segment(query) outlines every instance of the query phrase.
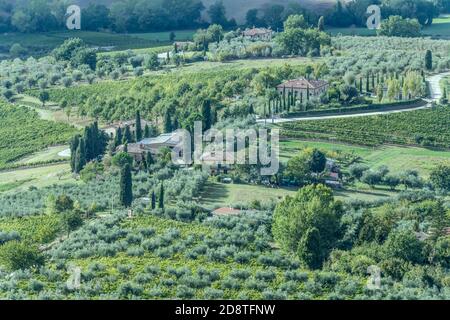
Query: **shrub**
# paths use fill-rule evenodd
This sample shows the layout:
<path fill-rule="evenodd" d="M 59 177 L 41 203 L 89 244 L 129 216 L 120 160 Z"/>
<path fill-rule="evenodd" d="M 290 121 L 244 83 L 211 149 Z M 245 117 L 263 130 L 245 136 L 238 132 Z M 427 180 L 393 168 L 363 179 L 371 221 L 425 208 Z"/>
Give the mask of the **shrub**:
<path fill-rule="evenodd" d="M 179 285 L 176 290 L 176 297 L 177 297 L 181 299 L 191 299 L 194 297 L 195 293 L 196 292 L 192 289 L 184 285 Z"/>
<path fill-rule="evenodd" d="M 231 271 L 230 275 L 233 279 L 234 278 L 241 280 L 245 280 L 250 277 L 251 274 L 250 271 L 243 269 L 237 269 L 232 271 Z"/>
<path fill-rule="evenodd" d="M 120 264 L 116 266 L 117 271 L 122 274 L 125 275 L 129 274 L 132 269 L 134 266 L 130 264 Z"/>
<path fill-rule="evenodd" d="M 30 291 L 31 290 L 35 292 L 39 292 L 43 290 L 44 286 L 44 284 L 42 282 L 35 279 L 32 279 L 29 284 Z"/>
<path fill-rule="evenodd" d="M 275 279 L 276 275 L 274 271 L 272 270 L 259 270 L 261 271 L 257 271 L 255 275 L 256 279 L 261 280 L 268 281 L 272 281 Z"/>
<path fill-rule="evenodd" d="M 241 287 L 241 285 L 239 281 L 233 278 L 229 277 L 224 279 L 221 281 L 221 287 L 224 289 L 230 289 L 239 290 Z"/>
<path fill-rule="evenodd" d="M 129 282 L 126 282 L 120 285 L 118 290 L 121 296 L 123 297 L 138 296 L 142 294 L 143 290 L 141 286 L 137 284 Z"/>
<path fill-rule="evenodd" d="M 285 300 L 287 299 L 287 295 L 283 292 L 279 291 L 266 290 L 262 293 L 264 301 L 265 300 Z"/>
<path fill-rule="evenodd" d="M 264 281 L 259 280 L 255 279 L 249 279 L 245 284 L 247 288 L 251 290 L 264 291 L 268 286 L 268 284 Z"/>
<path fill-rule="evenodd" d="M 216 300 L 223 299 L 224 294 L 223 290 L 221 290 L 213 288 L 207 288 L 204 290 L 204 294 L 203 299 L 208 300 Z"/>
<path fill-rule="evenodd" d="M 44 258 L 41 254 L 37 247 L 15 240 L 14 241 L 10 241 L 0 246 L 0 264 L 6 267 L 7 269 L 12 271 L 22 269 L 26 269 L 28 268 L 42 265 L 44 262 Z"/>
<path fill-rule="evenodd" d="M 294 270 L 290 271 L 286 271 L 284 275 L 286 280 L 289 281 L 306 282 L 308 279 L 308 274 L 305 272 L 298 271 Z"/>
<path fill-rule="evenodd" d="M 131 247 L 127 249 L 126 253 L 127 255 L 136 257 L 137 256 L 143 256 L 144 254 L 144 249 L 143 249 L 140 247 Z"/>

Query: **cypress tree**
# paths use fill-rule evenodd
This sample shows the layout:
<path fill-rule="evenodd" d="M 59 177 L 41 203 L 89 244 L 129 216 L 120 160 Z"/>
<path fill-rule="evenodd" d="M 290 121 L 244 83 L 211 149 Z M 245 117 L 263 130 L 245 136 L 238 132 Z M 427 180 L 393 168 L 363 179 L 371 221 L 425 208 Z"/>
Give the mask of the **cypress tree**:
<path fill-rule="evenodd" d="M 70 146 L 71 154 L 71 161 L 70 163 L 72 172 L 75 172 L 75 161 L 76 154 L 79 144 L 80 140 L 80 136 L 79 135 L 75 135 L 71 140 Z"/>
<path fill-rule="evenodd" d="M 286 100 L 286 88 L 284 85 L 283 90 L 283 109 L 285 110 L 287 109 Z"/>
<path fill-rule="evenodd" d="M 375 76 L 372 72 L 371 78 L 372 76 L 372 91 L 376 90 L 375 89 Z"/>
<path fill-rule="evenodd" d="M 75 158 L 74 171 L 75 173 L 79 173 L 84 167 L 86 165 L 85 144 L 84 139 L 81 138 L 79 142 L 79 145 L 76 151 Z"/>
<path fill-rule="evenodd" d="M 172 132 L 172 125 L 170 115 L 167 111 L 164 115 L 164 119 L 163 124 L 165 134 L 166 133 L 168 133 Z"/>
<path fill-rule="evenodd" d="M 127 126 L 129 125 L 125 126 L 125 129 L 123 137 L 123 144 L 127 143 L 131 143 L 133 141 L 131 132 L 129 126 Z"/>
<path fill-rule="evenodd" d="M 93 159 L 92 140 L 91 126 L 86 126 L 84 130 L 83 138 L 85 146 L 85 158 L 87 161 L 91 161 L 89 160 Z"/>
<path fill-rule="evenodd" d="M 292 91 L 291 98 L 291 107 L 294 107 L 295 105 L 295 95 L 294 91 Z"/>
<path fill-rule="evenodd" d="M 363 91 L 363 84 L 362 77 L 360 77 L 359 86 L 359 91 L 361 95 Z"/>
<path fill-rule="evenodd" d="M 150 138 L 150 129 L 148 125 L 149 124 L 146 124 L 144 130 L 144 138 Z"/>
<path fill-rule="evenodd" d="M 117 127 L 115 138 L 115 146 L 117 147 L 122 144 L 123 140 L 122 130 L 120 126 L 118 129 Z"/>
<path fill-rule="evenodd" d="M 307 84 L 307 101 L 311 100 L 310 99 L 310 91 L 309 84 Z"/>
<path fill-rule="evenodd" d="M 164 209 L 164 186 L 162 182 L 161 184 L 159 193 L 158 204 L 158 208 L 163 209 Z"/>
<path fill-rule="evenodd" d="M 152 191 L 151 198 L 151 208 L 152 210 L 156 209 L 156 196 L 154 191 Z"/>
<path fill-rule="evenodd" d="M 138 109 L 136 112 L 136 120 L 135 126 L 136 130 L 135 134 L 136 138 L 136 142 L 138 142 L 142 140 L 142 134 L 141 119 L 140 112 Z"/>
<path fill-rule="evenodd" d="M 127 208 L 131 206 L 133 200 L 132 187 L 132 183 L 131 168 L 129 164 L 127 163 L 121 168 L 120 177 L 120 201 L 123 206 Z"/>
<path fill-rule="evenodd" d="M 433 61 L 432 63 L 433 57 L 432 59 L 432 54 L 431 50 L 427 50 L 426 52 L 425 59 L 425 69 L 429 71 L 433 69 Z"/>
<path fill-rule="evenodd" d="M 147 168 L 149 169 L 151 165 L 155 164 L 154 163 L 154 162 L 151 152 L 147 152 L 146 157 Z"/>
<path fill-rule="evenodd" d="M 369 92 L 370 90 L 370 83 L 369 74 L 367 74 L 366 77 L 366 92 Z"/>
<path fill-rule="evenodd" d="M 208 130 L 210 129 L 212 124 L 211 121 L 211 101 L 208 99 L 207 99 L 203 102 L 201 111 L 203 122 L 204 130 Z"/>

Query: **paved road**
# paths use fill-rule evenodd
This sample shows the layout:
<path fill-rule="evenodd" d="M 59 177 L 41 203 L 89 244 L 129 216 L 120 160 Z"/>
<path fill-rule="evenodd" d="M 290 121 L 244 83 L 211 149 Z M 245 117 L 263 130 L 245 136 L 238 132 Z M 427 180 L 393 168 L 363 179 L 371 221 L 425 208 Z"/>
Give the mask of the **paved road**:
<path fill-rule="evenodd" d="M 309 117 L 280 118 L 275 118 L 272 123 L 272 119 L 258 119 L 257 122 L 262 123 L 267 122 L 267 124 L 276 123 L 274 124 L 281 123 L 299 121 L 319 120 L 324 119 L 348 118 L 352 117 L 371 116 L 376 115 L 396 113 L 412 111 L 416 110 L 425 109 L 431 107 L 431 101 L 437 101 L 441 98 L 442 94 L 441 88 L 439 84 L 443 77 L 450 76 L 450 72 L 445 72 L 427 77 L 427 81 L 430 86 L 430 99 L 424 99 L 429 103 L 425 105 L 420 107 L 415 107 L 407 109 L 395 110 L 383 111 L 365 112 L 349 114 Z"/>

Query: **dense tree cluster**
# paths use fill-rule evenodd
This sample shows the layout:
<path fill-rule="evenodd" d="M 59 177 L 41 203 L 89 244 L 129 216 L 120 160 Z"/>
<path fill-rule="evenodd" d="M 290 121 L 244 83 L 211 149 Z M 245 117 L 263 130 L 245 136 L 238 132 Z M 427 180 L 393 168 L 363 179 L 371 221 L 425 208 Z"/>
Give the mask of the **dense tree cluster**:
<path fill-rule="evenodd" d="M 194 28 L 200 24 L 201 11 L 205 8 L 200 0 L 170 0 L 156 3 L 147 1 L 128 0 L 114 1 L 109 7 L 102 4 L 91 3 L 82 9 L 82 29 L 94 31 L 108 29 L 120 32 L 152 31 L 171 30 Z M 7 0 L 1 0 L 0 6 L 0 32 L 15 31 L 30 33 L 55 30 L 64 28 L 66 10 L 70 3 L 64 0 L 47 1 L 43 0 L 19 1 L 15 2 Z"/>
<path fill-rule="evenodd" d="M 93 160 L 97 159 L 103 155 L 106 149 L 107 143 L 109 138 L 108 135 L 101 130 L 99 130 L 97 122 L 85 127 L 83 136 L 75 135 L 71 141 L 70 145 L 71 153 L 71 167 L 73 172 L 78 174 L 84 167 L 87 163 Z"/>
<path fill-rule="evenodd" d="M 392 16 L 397 15 L 404 18 L 415 19 L 422 25 L 431 25 L 434 17 L 438 15 L 440 11 L 448 10 L 439 1 L 423 0 L 353 0 L 351 1 L 336 1 L 336 4 L 334 8 L 325 18 L 325 23 L 328 25 L 338 27 L 348 27 L 352 25 L 363 27 L 365 27 L 368 16 L 366 12 L 367 8 L 372 4 L 380 5 L 381 8 L 382 18 L 386 19 Z"/>

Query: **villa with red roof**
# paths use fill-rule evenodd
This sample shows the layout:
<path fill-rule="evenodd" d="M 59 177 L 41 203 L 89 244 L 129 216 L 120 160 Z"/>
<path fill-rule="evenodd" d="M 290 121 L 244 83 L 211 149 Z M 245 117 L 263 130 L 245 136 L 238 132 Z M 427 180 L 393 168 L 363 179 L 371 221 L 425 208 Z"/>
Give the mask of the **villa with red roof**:
<path fill-rule="evenodd" d="M 290 80 L 286 81 L 281 84 L 277 86 L 277 91 L 283 95 L 283 91 L 289 92 L 293 91 L 296 96 L 302 96 L 306 98 L 309 90 L 309 97 L 319 97 L 320 95 L 328 90 L 329 86 L 328 82 L 323 80 L 311 80 L 304 78 L 300 78 L 298 79 Z"/>

